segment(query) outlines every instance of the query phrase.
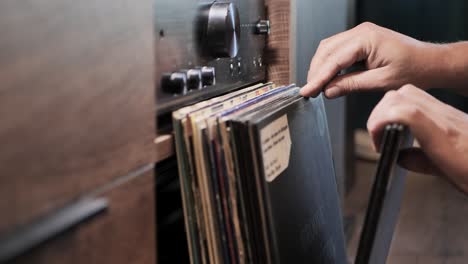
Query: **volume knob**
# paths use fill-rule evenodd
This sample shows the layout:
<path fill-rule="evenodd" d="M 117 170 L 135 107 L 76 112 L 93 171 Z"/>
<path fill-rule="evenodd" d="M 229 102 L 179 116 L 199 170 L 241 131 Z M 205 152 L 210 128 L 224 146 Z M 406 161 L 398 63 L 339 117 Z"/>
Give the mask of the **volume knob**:
<path fill-rule="evenodd" d="M 204 45 L 210 54 L 216 57 L 235 57 L 237 54 L 239 49 L 240 31 L 240 23 L 238 9 L 233 3 L 227 2 L 214 2 L 210 7 L 208 11 L 208 15 L 206 27 L 206 35 L 204 41 Z"/>

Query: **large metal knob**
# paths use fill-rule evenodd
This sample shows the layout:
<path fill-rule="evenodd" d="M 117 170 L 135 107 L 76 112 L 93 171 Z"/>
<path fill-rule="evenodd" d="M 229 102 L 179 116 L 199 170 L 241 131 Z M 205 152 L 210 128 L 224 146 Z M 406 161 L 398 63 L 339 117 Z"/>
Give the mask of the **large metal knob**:
<path fill-rule="evenodd" d="M 233 3 L 227 2 L 214 2 L 209 8 L 207 13 L 206 26 L 205 33 L 207 34 L 203 37 L 205 49 L 209 54 L 215 57 L 235 57 L 237 54 L 239 49 L 240 29 L 240 25 L 239 14 L 237 8 Z"/>

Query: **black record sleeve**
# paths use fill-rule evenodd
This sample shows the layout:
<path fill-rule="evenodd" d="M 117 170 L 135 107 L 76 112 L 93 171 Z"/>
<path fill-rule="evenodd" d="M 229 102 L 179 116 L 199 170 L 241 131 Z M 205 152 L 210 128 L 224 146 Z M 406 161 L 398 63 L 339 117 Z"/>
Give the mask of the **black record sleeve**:
<path fill-rule="evenodd" d="M 363 228 L 361 235 L 355 262 L 356 264 L 379 263 L 385 263 L 387 258 L 397 221 L 403 194 L 406 171 L 396 164 L 397 159 L 400 149 L 411 146 L 413 140 L 407 128 L 399 124 L 390 124 L 385 127 L 383 137 L 381 149 L 381 156 L 377 168 L 375 179 L 372 188 Z"/>
<path fill-rule="evenodd" d="M 250 120 L 250 135 L 252 147 L 255 151 L 256 174 L 261 180 L 264 197 L 265 210 L 268 220 L 269 234 L 271 239 L 270 244 L 273 263 L 347 263 L 341 213 L 325 111 L 322 97 L 314 98 L 304 98 L 297 96 L 279 106 L 264 110 Z M 269 150 L 288 163 L 282 170 L 277 170 L 274 179 L 266 177 L 272 173 L 267 168 L 267 154 Z M 285 138 L 290 138 L 290 151 L 275 149 L 276 145 L 284 144 Z M 281 126 L 269 127 L 278 120 L 282 122 Z M 272 165 L 282 168 L 277 163 Z M 272 138 L 264 138 L 265 134 Z"/>

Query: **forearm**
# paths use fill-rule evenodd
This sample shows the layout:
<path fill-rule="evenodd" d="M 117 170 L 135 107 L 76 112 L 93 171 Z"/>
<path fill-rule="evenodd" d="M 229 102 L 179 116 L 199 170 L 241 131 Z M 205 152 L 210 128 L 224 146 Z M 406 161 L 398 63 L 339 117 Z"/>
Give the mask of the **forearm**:
<path fill-rule="evenodd" d="M 457 42 L 459 43 L 445 44 L 428 44 L 431 46 L 427 52 L 423 56 L 427 58 L 426 65 L 421 66 L 429 69 L 427 79 L 430 83 L 426 88 L 448 88 L 458 93 L 468 96 L 468 42 Z"/>

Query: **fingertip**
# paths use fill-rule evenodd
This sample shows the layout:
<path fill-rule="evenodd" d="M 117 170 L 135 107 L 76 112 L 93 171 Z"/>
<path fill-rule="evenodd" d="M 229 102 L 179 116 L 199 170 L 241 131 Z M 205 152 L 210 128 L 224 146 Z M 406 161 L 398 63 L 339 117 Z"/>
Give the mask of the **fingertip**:
<path fill-rule="evenodd" d="M 299 94 L 302 96 L 307 97 L 306 87 L 302 87 L 299 91 Z"/>
<path fill-rule="evenodd" d="M 312 96 L 313 91 L 310 86 L 311 85 L 307 84 L 301 88 L 299 92 L 301 96 L 308 97 Z"/>
<path fill-rule="evenodd" d="M 380 153 L 380 151 L 378 139 L 375 134 L 374 134 L 370 131 L 368 131 L 372 141 L 372 148 L 374 152 L 379 153 Z"/>

